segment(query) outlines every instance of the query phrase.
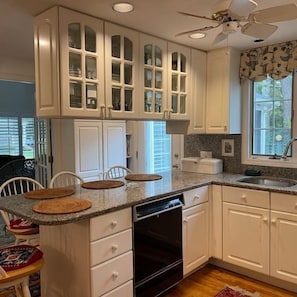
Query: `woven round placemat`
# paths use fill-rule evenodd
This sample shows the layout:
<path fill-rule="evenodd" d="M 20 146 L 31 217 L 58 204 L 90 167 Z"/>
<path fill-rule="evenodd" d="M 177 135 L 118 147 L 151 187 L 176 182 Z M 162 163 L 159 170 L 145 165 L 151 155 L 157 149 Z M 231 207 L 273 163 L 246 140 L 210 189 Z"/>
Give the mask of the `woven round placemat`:
<path fill-rule="evenodd" d="M 47 214 L 65 214 L 70 213 L 77 212 L 90 208 L 92 205 L 90 201 L 88 200 L 77 198 L 62 198 L 60 199 L 55 199 L 44 201 L 42 201 L 38 203 L 33 206 L 33 210 L 38 213 Z"/>
<path fill-rule="evenodd" d="M 124 182 L 116 180 L 98 180 L 100 181 L 95 181 L 83 183 L 82 186 L 83 188 L 92 189 L 108 189 L 120 187 L 124 185 Z"/>
<path fill-rule="evenodd" d="M 59 198 L 72 195 L 75 192 L 73 188 L 66 187 L 63 187 L 59 188 L 52 188 L 40 189 L 24 193 L 24 197 L 30 199 L 48 199 Z"/>
<path fill-rule="evenodd" d="M 162 179 L 162 176 L 157 174 L 127 174 L 125 177 L 126 180 L 137 181 L 150 181 Z"/>

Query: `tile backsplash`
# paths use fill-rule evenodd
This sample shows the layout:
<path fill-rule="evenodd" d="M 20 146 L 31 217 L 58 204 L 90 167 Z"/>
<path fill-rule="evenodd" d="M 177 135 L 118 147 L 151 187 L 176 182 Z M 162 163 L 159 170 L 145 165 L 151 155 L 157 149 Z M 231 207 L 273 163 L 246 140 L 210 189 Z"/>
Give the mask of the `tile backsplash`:
<path fill-rule="evenodd" d="M 297 179 L 297 169 L 291 168 L 282 168 L 259 166 L 253 166 L 241 164 L 241 135 L 193 135 L 186 135 L 184 139 L 185 143 L 184 148 L 184 157 L 191 157 L 200 156 L 200 151 L 212 151 L 212 157 L 224 160 L 223 161 L 223 172 L 243 174 L 246 169 L 256 169 L 261 171 L 262 175 L 284 177 Z M 234 140 L 234 156 L 222 156 L 222 139 Z"/>

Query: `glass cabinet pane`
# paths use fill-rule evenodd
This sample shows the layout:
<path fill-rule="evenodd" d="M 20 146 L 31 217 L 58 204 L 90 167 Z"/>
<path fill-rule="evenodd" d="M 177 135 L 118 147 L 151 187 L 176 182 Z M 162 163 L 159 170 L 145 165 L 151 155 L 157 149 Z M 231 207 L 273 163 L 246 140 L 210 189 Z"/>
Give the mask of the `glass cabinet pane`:
<path fill-rule="evenodd" d="M 128 64 L 125 64 L 124 67 L 124 83 L 130 85 L 132 85 L 132 65 Z"/>
<path fill-rule="evenodd" d="M 144 76 L 145 77 L 144 82 L 145 87 L 147 87 L 151 88 L 152 86 L 152 70 L 148 69 L 143 70 L 145 71 Z"/>
<path fill-rule="evenodd" d="M 172 102 L 171 106 L 172 110 L 172 113 L 177 113 L 178 96 L 177 94 L 172 94 Z"/>
<path fill-rule="evenodd" d="M 97 89 L 95 84 L 87 84 L 86 87 L 86 108 L 89 109 L 97 109 Z"/>
<path fill-rule="evenodd" d="M 173 74 L 172 77 L 172 91 L 177 91 L 178 89 L 178 76 L 177 74 Z"/>
<path fill-rule="evenodd" d="M 151 112 L 152 99 L 153 97 L 152 98 L 153 94 L 152 91 L 145 91 L 144 94 L 144 108 L 145 112 Z"/>
<path fill-rule="evenodd" d="M 112 57 L 120 58 L 120 54 L 121 40 L 120 35 L 114 35 L 116 36 L 112 36 L 111 44 L 112 43 L 111 48 L 112 54 L 111 52 Z"/>
<path fill-rule="evenodd" d="M 120 65 L 122 64 L 114 62 L 112 64 L 112 81 L 116 82 L 120 82 Z"/>
<path fill-rule="evenodd" d="M 152 45 L 150 44 L 146 45 L 144 47 L 144 64 L 148 65 L 152 65 Z"/>
<path fill-rule="evenodd" d="M 160 92 L 156 92 L 155 95 L 155 112 L 159 112 L 158 113 L 162 112 L 162 93 Z"/>
<path fill-rule="evenodd" d="M 88 26 L 85 26 L 85 50 L 91 52 L 96 52 L 96 33 L 93 29 Z"/>
<path fill-rule="evenodd" d="M 182 75 L 180 78 L 180 90 L 181 92 L 185 92 L 186 88 L 186 76 Z"/>
<path fill-rule="evenodd" d="M 155 48 L 155 66 L 160 67 L 162 67 L 162 49 L 157 46 Z"/>
<path fill-rule="evenodd" d="M 97 77 L 96 60 L 96 58 L 94 57 L 86 57 L 85 67 L 86 67 L 85 71 L 86 75 L 86 78 L 91 79 L 96 79 Z"/>
<path fill-rule="evenodd" d="M 130 61 L 134 60 L 133 59 L 133 44 L 131 40 L 125 37 L 124 38 L 124 59 Z"/>
<path fill-rule="evenodd" d="M 82 76 L 81 67 L 81 55 L 79 54 L 69 53 L 69 75 L 71 76 L 80 77 Z"/>
<path fill-rule="evenodd" d="M 132 101 L 133 91 L 130 89 L 126 89 L 125 92 L 125 111 L 132 111 L 133 105 L 132 106 Z"/>
<path fill-rule="evenodd" d="M 162 87 L 162 71 L 155 71 L 155 88 L 157 89 L 161 89 Z"/>
<path fill-rule="evenodd" d="M 180 57 L 181 57 L 180 60 L 181 65 L 180 66 L 180 71 L 182 72 L 186 72 L 186 59 L 185 55 L 181 54 Z"/>
<path fill-rule="evenodd" d="M 186 95 L 180 95 L 180 112 L 181 114 L 185 114 L 186 112 Z"/>
<path fill-rule="evenodd" d="M 70 90 L 69 95 L 70 93 L 70 99 L 69 97 L 70 102 L 69 103 L 70 107 L 75 108 L 81 108 L 82 106 L 82 87 L 81 83 L 72 81 L 69 86 Z"/>
<path fill-rule="evenodd" d="M 119 88 L 114 88 L 113 86 L 112 91 L 112 102 L 113 110 L 121 110 L 121 89 Z"/>
<path fill-rule="evenodd" d="M 80 24 L 78 23 L 72 23 L 68 25 L 68 43 L 69 47 L 79 49 L 81 49 L 81 35 Z"/>
<path fill-rule="evenodd" d="M 171 68 L 172 66 L 172 70 L 178 70 L 178 54 L 179 53 L 175 52 L 173 53 L 172 54 L 172 63 Z"/>

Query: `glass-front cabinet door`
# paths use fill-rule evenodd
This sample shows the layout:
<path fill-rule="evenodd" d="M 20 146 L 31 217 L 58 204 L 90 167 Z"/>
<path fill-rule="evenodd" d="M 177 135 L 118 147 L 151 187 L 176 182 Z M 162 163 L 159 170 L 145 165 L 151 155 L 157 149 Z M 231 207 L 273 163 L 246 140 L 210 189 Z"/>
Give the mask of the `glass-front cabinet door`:
<path fill-rule="evenodd" d="M 167 109 L 167 41 L 147 35 L 141 33 L 140 38 L 140 63 L 141 67 L 140 72 L 140 82 L 142 89 L 141 95 L 139 98 L 141 102 L 139 107 L 142 118 L 153 119 L 163 119 L 166 117 Z"/>
<path fill-rule="evenodd" d="M 106 103 L 106 112 L 105 116 L 107 119 L 116 118 L 137 118 L 137 106 L 138 102 L 136 102 L 137 92 L 138 92 L 136 88 L 138 79 L 136 73 L 136 68 L 138 64 L 138 48 L 139 36 L 138 32 L 125 28 L 109 23 L 105 23 L 105 63 Z"/>
<path fill-rule="evenodd" d="M 61 72 L 61 110 L 62 116 L 94 117 L 101 118 L 104 116 L 104 55 L 103 22 L 97 19 L 65 9 L 60 7 L 60 19 L 59 24 L 60 30 L 60 50 Z"/>
<path fill-rule="evenodd" d="M 168 75 L 169 79 L 168 84 L 168 119 L 190 119 L 190 114 L 189 110 L 190 102 L 189 86 L 190 78 L 190 48 L 184 47 L 180 45 L 172 43 L 168 43 L 168 67 L 169 71 Z"/>

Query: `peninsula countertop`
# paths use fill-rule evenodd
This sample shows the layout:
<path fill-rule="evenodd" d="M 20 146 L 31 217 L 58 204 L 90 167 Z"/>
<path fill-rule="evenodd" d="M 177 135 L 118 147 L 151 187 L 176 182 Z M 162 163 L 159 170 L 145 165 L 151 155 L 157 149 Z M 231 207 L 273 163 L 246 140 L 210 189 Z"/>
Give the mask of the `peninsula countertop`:
<path fill-rule="evenodd" d="M 227 173 L 215 174 L 203 174 L 179 171 L 160 172 L 162 179 L 151 181 L 145 181 L 139 182 L 123 180 L 125 184 L 121 187 L 105 190 L 96 190 L 83 188 L 79 185 L 75 185 L 75 193 L 68 197 L 86 199 L 92 202 L 91 208 L 81 211 L 68 214 L 51 215 L 35 213 L 32 207 L 42 200 L 36 200 L 28 199 L 21 195 L 10 196 L 10 198 L 0 197 L 0 209 L 7 211 L 24 218 L 30 219 L 31 221 L 40 225 L 55 225 L 71 223 L 76 221 L 90 218 L 148 201 L 158 199 L 198 187 L 211 184 L 235 186 L 239 187 L 292 194 L 297 194 L 297 186 L 285 187 L 278 187 L 248 184 L 237 181 L 241 178 L 245 175 Z"/>

